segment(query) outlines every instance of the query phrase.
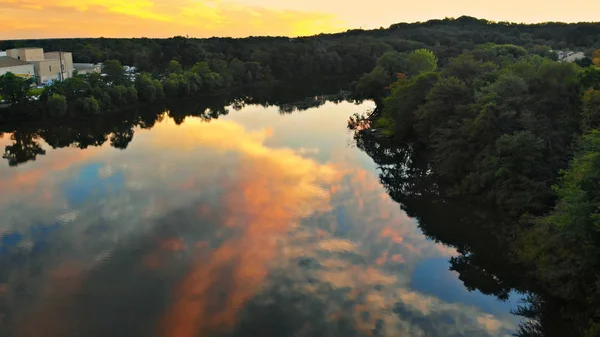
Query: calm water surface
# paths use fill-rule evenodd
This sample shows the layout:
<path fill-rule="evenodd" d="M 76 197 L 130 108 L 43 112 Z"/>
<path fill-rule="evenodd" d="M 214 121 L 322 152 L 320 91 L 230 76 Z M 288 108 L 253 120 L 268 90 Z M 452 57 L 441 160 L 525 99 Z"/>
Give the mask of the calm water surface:
<path fill-rule="evenodd" d="M 90 145 L 51 148 L 46 142 L 60 142 L 53 138 L 20 141 L 21 151 L 37 154 L 36 160 L 10 166 L 6 158 L 0 164 L 0 335 L 21 337 L 106 336 L 116 337 L 279 336 L 505 336 L 514 332 L 519 319 L 509 313 L 518 303 L 513 295 L 507 303 L 465 288 L 455 273 L 448 270 L 448 260 L 457 254 L 453 248 L 428 240 L 380 184 L 377 167 L 371 158 L 354 146 L 352 134 L 346 128 L 349 115 L 372 108 L 373 104 L 330 103 L 285 115 L 275 106 L 246 105 L 228 108 L 229 113 L 216 119 L 192 117 L 172 119 L 167 112 L 153 124 L 111 135 L 106 143 L 90 141 Z M 0 140 L 1 149 L 25 136 L 5 134 Z"/>

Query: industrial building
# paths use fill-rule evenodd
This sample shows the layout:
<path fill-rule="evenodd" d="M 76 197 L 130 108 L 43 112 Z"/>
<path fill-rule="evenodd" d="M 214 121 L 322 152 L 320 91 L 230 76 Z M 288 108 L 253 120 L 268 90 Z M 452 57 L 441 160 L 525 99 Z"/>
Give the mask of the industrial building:
<path fill-rule="evenodd" d="M 6 53 L 7 57 L 17 61 L 23 62 L 32 66 L 35 78 L 38 84 L 43 84 L 50 83 L 54 81 L 60 81 L 72 77 L 74 69 L 72 57 L 72 53 L 60 51 L 52 52 L 44 52 L 43 48 L 19 48 L 7 50 Z M 10 71 L 0 67 L 0 74 Z M 8 61 L 3 61 L 7 64 L 13 64 Z M 25 65 L 21 63 L 22 67 Z"/>
<path fill-rule="evenodd" d="M 35 72 L 34 65 L 25 61 L 6 56 L 0 56 L 0 76 L 10 72 L 18 76 L 30 78 L 35 76 Z"/>

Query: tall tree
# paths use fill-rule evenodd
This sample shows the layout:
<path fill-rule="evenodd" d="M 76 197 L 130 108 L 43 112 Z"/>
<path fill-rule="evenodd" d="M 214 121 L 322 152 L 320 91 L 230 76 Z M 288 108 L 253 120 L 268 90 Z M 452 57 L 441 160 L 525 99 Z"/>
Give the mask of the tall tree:
<path fill-rule="evenodd" d="M 8 103 L 13 104 L 21 104 L 27 101 L 27 94 L 33 82 L 33 80 L 17 76 L 10 72 L 0 76 L 0 94 Z"/>

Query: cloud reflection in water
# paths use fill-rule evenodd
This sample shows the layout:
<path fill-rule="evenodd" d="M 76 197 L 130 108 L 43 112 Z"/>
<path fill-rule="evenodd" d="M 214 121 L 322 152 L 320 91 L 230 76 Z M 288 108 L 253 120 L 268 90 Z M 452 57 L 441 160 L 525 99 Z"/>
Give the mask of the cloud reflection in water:
<path fill-rule="evenodd" d="M 427 240 L 380 186 L 375 172 L 344 160 L 358 153 L 352 148 L 307 150 L 266 144 L 268 137 L 283 137 L 276 127 L 251 131 L 232 120 L 215 120 L 208 123 L 190 117 L 180 127 L 167 118 L 150 130 L 139 130 L 126 152 L 107 147 L 50 151 L 41 159 L 13 169 L 2 168 L 2 185 L 12 193 L 0 199 L 4 233 L 23 233 L 23 243 L 9 249 L 1 258 L 0 301 L 14 318 L 6 330 L 20 336 L 36 336 L 26 322 L 35 316 L 48 336 L 148 336 L 188 337 L 217 335 L 306 336 L 488 335 L 501 336 L 514 330 L 515 320 L 507 314 L 492 316 L 466 301 L 449 303 L 411 288 L 415 266 L 429 259 L 452 256 L 454 250 Z M 32 255 L 29 232 L 32 226 L 59 219 L 64 219 L 56 233 L 46 238 L 47 254 Z M 85 192 L 87 188 L 102 189 L 103 193 L 80 199 L 78 204 L 68 203 L 68 189 Z M 97 173 L 87 171 L 85 184 L 75 183 L 76 172 L 94 166 Z M 320 162 L 309 155 L 332 152 L 332 159 Z M 334 106 L 328 105 L 303 114 L 323 113 Z M 16 290 L 21 286 L 31 290 L 26 299 Z M 124 184 L 121 188 L 106 188 L 117 182 Z M 340 143 L 346 142 L 347 134 L 340 133 Z M 43 165 L 58 158 L 60 164 Z M 357 109 L 343 104 L 334 108 Z M 28 264 L 17 264 L 24 257 Z"/>

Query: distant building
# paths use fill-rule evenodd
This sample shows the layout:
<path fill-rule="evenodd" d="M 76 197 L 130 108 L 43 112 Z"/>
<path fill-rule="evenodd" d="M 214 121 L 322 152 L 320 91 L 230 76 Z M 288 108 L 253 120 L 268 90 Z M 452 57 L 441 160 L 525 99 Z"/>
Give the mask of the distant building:
<path fill-rule="evenodd" d="M 26 62 L 31 64 L 34 70 L 36 79 L 39 84 L 55 81 L 63 80 L 71 77 L 74 69 L 72 58 L 72 53 L 60 51 L 44 53 L 43 48 L 19 48 L 15 49 L 6 50 L 7 56 L 17 60 Z"/>
<path fill-rule="evenodd" d="M 6 51 L 0 51 L 0 57 L 4 57 L 8 55 L 7 54 Z"/>
<path fill-rule="evenodd" d="M 35 76 L 34 65 L 25 61 L 19 60 L 11 57 L 5 56 L 0 56 L 0 76 L 10 72 L 18 76 L 29 78 Z"/>
<path fill-rule="evenodd" d="M 582 52 L 574 52 L 576 53 L 572 53 L 566 57 L 561 60 L 563 62 L 567 62 L 571 63 L 585 58 L 585 54 Z"/>
<path fill-rule="evenodd" d="M 59 81 L 65 79 L 61 75 L 61 65 L 59 60 L 43 60 L 39 61 L 34 61 L 30 62 L 34 67 L 35 71 L 35 75 L 39 84 L 41 84 L 54 81 Z"/>
<path fill-rule="evenodd" d="M 83 63 L 74 63 L 73 65 L 74 69 L 79 73 L 77 74 L 82 74 L 101 73 L 101 65 L 99 64 Z"/>
<path fill-rule="evenodd" d="M 29 62 L 36 61 L 44 61 L 44 53 L 43 48 L 19 48 L 17 49 L 13 49 L 7 50 L 7 56 L 20 60 Z"/>
<path fill-rule="evenodd" d="M 59 60 L 61 67 L 61 80 L 66 79 L 72 77 L 72 75 L 74 68 L 72 54 L 71 52 L 56 51 L 54 52 L 48 52 L 44 53 L 45 60 Z"/>
<path fill-rule="evenodd" d="M 585 56 L 583 52 L 563 51 L 556 51 L 557 57 L 559 61 L 564 62 L 572 63 L 585 58 Z"/>

